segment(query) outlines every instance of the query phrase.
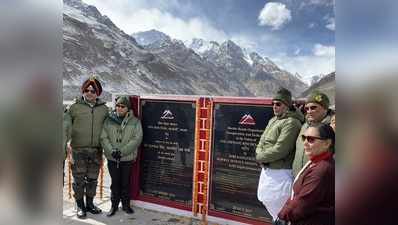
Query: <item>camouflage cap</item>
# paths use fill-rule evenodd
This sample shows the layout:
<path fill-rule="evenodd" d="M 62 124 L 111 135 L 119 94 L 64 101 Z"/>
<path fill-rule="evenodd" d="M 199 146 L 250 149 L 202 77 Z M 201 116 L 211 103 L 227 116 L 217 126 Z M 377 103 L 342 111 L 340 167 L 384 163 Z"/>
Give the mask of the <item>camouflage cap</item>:
<path fill-rule="evenodd" d="M 316 103 L 320 105 L 325 109 L 328 109 L 329 107 L 329 99 L 327 95 L 323 93 L 318 90 L 314 90 L 307 98 L 306 103 Z"/>

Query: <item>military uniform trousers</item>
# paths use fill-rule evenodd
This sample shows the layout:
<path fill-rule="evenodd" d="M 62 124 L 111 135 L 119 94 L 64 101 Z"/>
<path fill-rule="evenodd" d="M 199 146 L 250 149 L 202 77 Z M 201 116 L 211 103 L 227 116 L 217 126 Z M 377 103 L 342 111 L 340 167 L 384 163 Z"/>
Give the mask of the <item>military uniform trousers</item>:
<path fill-rule="evenodd" d="M 73 186 L 74 196 L 76 200 L 83 199 L 84 196 L 94 198 L 96 194 L 96 190 L 98 177 L 102 158 L 102 153 L 99 149 L 95 148 L 81 148 L 77 149 L 73 149 L 72 154 L 73 163 L 72 164 Z"/>

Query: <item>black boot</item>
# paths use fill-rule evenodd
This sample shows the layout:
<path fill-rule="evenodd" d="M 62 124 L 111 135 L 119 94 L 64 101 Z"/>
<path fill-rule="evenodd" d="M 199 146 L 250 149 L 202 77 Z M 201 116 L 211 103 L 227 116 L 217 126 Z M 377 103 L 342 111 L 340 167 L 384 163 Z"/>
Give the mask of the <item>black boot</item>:
<path fill-rule="evenodd" d="M 86 195 L 86 208 L 87 212 L 89 212 L 93 214 L 99 214 L 103 211 L 102 210 L 95 206 L 93 202 L 93 198 L 91 197 L 87 197 Z"/>
<path fill-rule="evenodd" d="M 84 204 L 84 200 L 82 199 L 78 199 L 80 200 L 76 200 L 77 208 L 77 217 L 80 219 L 85 219 L 87 215 L 86 213 L 86 209 Z"/>
<path fill-rule="evenodd" d="M 122 207 L 123 211 L 124 211 L 129 214 L 135 213 L 134 212 L 134 211 L 130 206 L 130 200 L 122 200 Z"/>
<path fill-rule="evenodd" d="M 112 200 L 112 206 L 110 210 L 107 215 L 109 217 L 113 216 L 113 214 L 114 216 L 117 210 L 118 212 L 119 201 Z"/>

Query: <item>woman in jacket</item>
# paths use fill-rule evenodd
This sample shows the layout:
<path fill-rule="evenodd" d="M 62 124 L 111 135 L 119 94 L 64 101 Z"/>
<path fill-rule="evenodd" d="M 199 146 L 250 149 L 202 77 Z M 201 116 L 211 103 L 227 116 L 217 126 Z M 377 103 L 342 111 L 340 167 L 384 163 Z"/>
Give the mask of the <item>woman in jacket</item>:
<path fill-rule="evenodd" d="M 136 160 L 137 154 L 137 149 L 142 140 L 142 129 L 140 121 L 132 114 L 129 98 L 130 97 L 122 96 L 116 100 L 115 110 L 110 113 L 109 117 L 105 120 L 101 135 L 101 143 L 104 150 L 104 154 L 108 161 L 108 168 L 111 178 L 111 196 L 112 206 L 107 216 L 113 216 L 116 212 L 121 200 L 123 209 L 125 212 L 130 214 L 134 212 L 130 205 L 130 197 L 129 193 L 130 189 L 130 181 L 132 164 Z"/>
<path fill-rule="evenodd" d="M 275 224 L 308 225 L 329 225 L 334 224 L 334 201 L 335 173 L 334 175 L 335 164 L 333 156 L 335 140 L 335 134 L 332 128 L 326 124 L 320 124 L 318 125 L 310 126 L 301 137 L 303 140 L 305 153 L 310 159 L 304 167 L 299 173 L 294 181 L 292 193 L 290 198 L 279 213 Z"/>

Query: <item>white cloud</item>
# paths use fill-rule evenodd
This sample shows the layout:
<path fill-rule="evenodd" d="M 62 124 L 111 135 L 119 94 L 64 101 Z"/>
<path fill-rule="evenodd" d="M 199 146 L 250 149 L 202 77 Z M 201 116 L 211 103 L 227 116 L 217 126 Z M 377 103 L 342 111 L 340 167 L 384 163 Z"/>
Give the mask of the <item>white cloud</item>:
<path fill-rule="evenodd" d="M 265 4 L 264 8 L 261 11 L 258 17 L 259 23 L 259 25 L 263 26 L 267 25 L 272 27 L 272 30 L 277 30 L 282 28 L 282 26 L 289 22 L 292 19 L 290 10 L 285 7 L 287 6 L 281 3 L 274 2 L 270 2 L 266 4 Z"/>
<path fill-rule="evenodd" d="M 308 29 L 309 28 L 311 29 L 315 27 L 316 23 L 311 23 L 308 25 Z"/>
<path fill-rule="evenodd" d="M 203 18 L 194 17 L 187 19 L 182 19 L 175 16 L 167 11 L 171 6 L 163 3 L 164 7 L 149 8 L 144 1 L 136 1 L 118 0 L 108 1 L 104 0 L 100 1 L 96 0 L 84 0 L 87 4 L 91 4 L 96 6 L 102 14 L 106 15 L 121 29 L 127 34 L 154 29 L 158 30 L 167 34 L 173 38 L 184 40 L 188 40 L 194 38 L 202 38 L 208 40 L 223 41 L 227 39 L 227 35 L 223 31 L 216 28 Z M 177 7 L 176 1 L 174 1 L 173 7 Z M 158 0 L 160 3 L 165 1 Z"/>
<path fill-rule="evenodd" d="M 326 57 L 335 57 L 335 47 L 333 46 L 325 46 L 321 44 L 315 44 L 312 51 L 315 56 Z"/>
<path fill-rule="evenodd" d="M 331 17 L 332 18 L 328 18 L 327 21 L 328 22 L 326 26 L 326 28 L 330 30 L 335 31 L 335 18 Z"/>

